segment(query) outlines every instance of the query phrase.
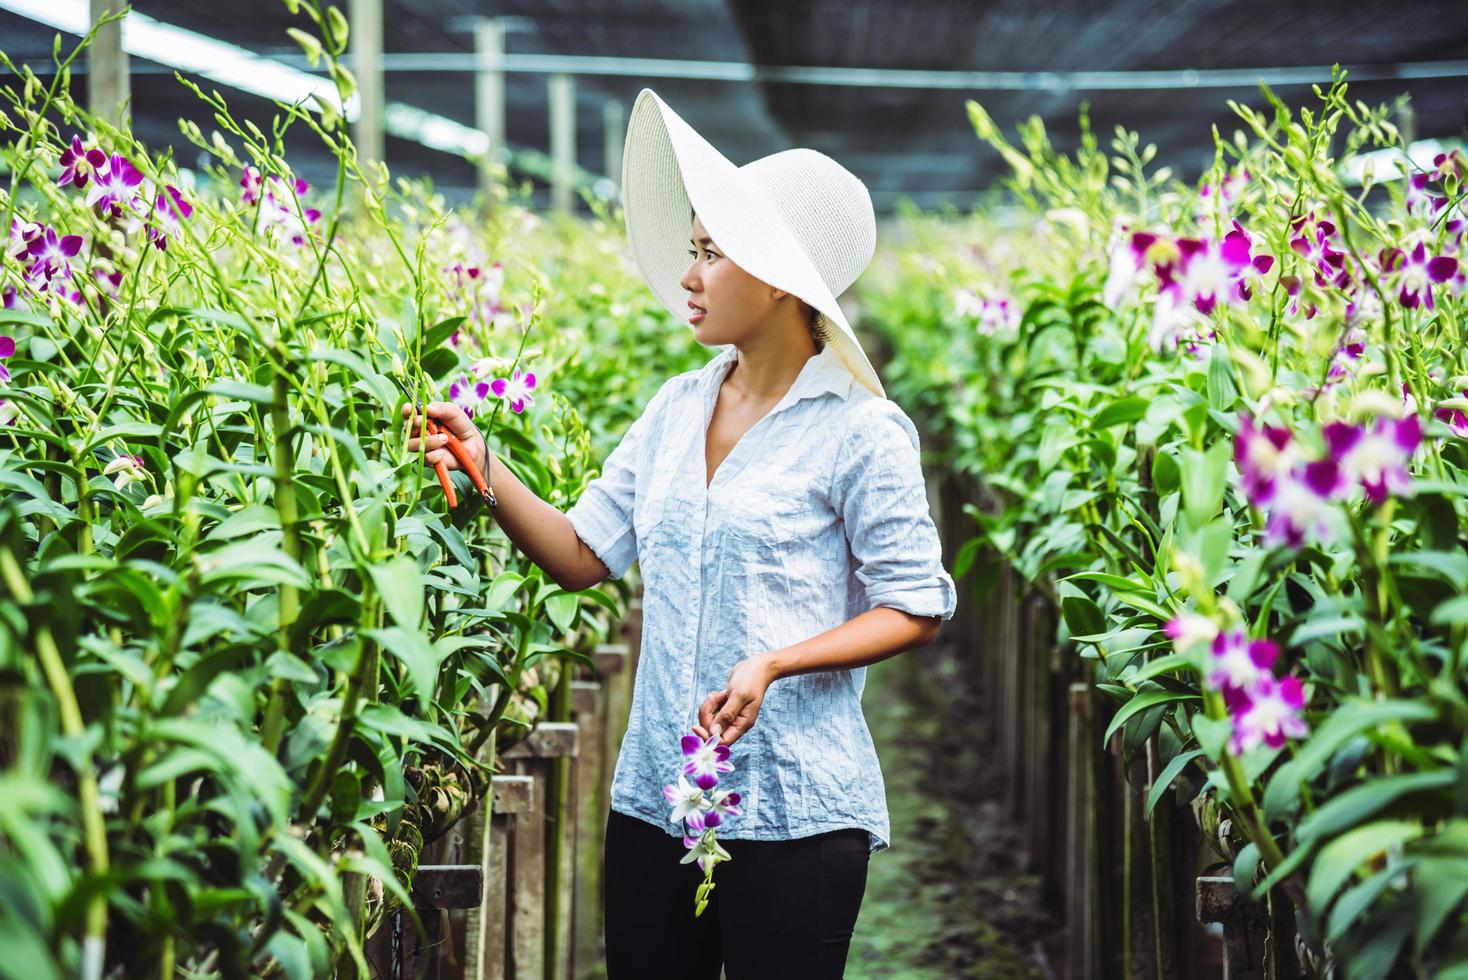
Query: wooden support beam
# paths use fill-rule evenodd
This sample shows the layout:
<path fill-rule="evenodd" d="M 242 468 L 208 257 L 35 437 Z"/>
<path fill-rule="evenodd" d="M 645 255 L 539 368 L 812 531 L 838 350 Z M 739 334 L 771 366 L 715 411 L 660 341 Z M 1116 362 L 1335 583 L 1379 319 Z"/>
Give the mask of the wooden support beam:
<path fill-rule="evenodd" d="M 361 163 L 385 160 L 384 126 L 383 25 L 383 0 L 351 0 L 349 7 L 350 17 L 349 44 L 359 100 L 359 116 L 354 125 L 353 138 Z"/>
<path fill-rule="evenodd" d="M 109 123 L 120 128 L 123 121 L 122 107 L 130 99 L 129 66 L 128 57 L 122 45 L 122 19 L 103 25 L 95 34 L 92 44 L 86 49 L 87 69 L 87 101 L 88 109 Z M 89 0 L 90 23 L 95 24 L 107 13 L 121 11 L 125 0 Z"/>
<path fill-rule="evenodd" d="M 574 211 L 573 191 L 576 159 L 576 145 L 575 78 L 567 74 L 554 74 L 548 81 L 548 96 L 550 116 L 550 155 L 552 159 L 551 206 L 553 210 L 568 214 Z"/>
<path fill-rule="evenodd" d="M 479 167 L 479 188 L 492 199 L 494 184 L 508 175 L 503 160 L 506 143 L 505 124 L 506 112 L 505 75 L 502 67 L 505 53 L 504 24 L 499 18 L 485 18 L 478 21 L 475 28 L 475 45 L 476 59 L 480 67 L 475 76 L 475 111 L 476 127 L 488 136 L 488 149 Z"/>

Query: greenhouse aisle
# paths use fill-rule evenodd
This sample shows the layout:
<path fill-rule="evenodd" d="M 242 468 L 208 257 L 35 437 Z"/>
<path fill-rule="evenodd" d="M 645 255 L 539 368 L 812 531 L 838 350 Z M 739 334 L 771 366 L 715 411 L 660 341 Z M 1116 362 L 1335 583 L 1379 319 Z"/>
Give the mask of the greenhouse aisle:
<path fill-rule="evenodd" d="M 1026 978 L 1051 976 L 1062 952 L 1059 925 L 1041 907 L 1039 878 L 1016 867 L 1019 833 L 1003 814 L 1002 787 L 977 697 L 957 682 L 950 647 L 942 642 L 870 666 L 863 702 L 886 782 L 893 846 L 874 857 L 844 976 L 852 979 L 904 980 L 962 978 Z"/>

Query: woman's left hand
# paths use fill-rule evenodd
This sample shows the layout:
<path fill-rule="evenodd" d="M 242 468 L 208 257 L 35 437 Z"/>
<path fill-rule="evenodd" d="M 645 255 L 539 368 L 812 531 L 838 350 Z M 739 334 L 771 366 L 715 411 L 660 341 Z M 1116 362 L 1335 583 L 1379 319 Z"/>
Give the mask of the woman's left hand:
<path fill-rule="evenodd" d="M 748 732 L 753 726 L 768 687 L 775 679 L 768 658 L 760 656 L 745 659 L 734 666 L 724 691 L 711 691 L 699 709 L 699 724 L 692 729 L 701 738 L 718 736 L 720 744 L 728 746 Z"/>

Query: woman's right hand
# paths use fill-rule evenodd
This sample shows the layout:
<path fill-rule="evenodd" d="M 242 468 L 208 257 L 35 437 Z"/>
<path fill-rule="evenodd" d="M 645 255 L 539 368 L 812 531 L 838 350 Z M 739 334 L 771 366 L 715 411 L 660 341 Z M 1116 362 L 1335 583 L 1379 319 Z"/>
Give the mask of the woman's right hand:
<path fill-rule="evenodd" d="M 427 404 L 426 415 L 443 430 L 451 434 L 461 442 L 483 475 L 488 478 L 487 462 L 488 450 L 482 434 L 462 408 L 452 402 L 436 401 Z M 457 458 L 447 447 L 447 438 L 442 432 L 424 437 L 422 433 L 422 417 L 411 404 L 404 404 L 402 413 L 407 422 L 405 430 L 409 437 L 407 447 L 413 454 L 425 449 L 424 464 L 430 468 L 441 462 L 450 470 L 462 468 Z"/>

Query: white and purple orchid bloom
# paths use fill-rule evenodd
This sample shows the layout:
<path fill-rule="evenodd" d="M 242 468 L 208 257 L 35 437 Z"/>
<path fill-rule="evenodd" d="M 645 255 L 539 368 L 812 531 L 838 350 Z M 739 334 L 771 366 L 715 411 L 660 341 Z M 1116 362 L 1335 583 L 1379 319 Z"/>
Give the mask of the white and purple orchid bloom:
<path fill-rule="evenodd" d="M 172 185 L 165 185 L 165 190 L 157 195 L 153 212 L 145 228 L 149 241 L 160 250 L 166 250 L 168 241 L 179 236 L 181 232 L 181 222 L 192 216 L 193 208 L 183 197 L 180 191 Z"/>
<path fill-rule="evenodd" d="M 983 302 L 976 290 L 966 287 L 960 287 L 953 291 L 952 300 L 956 316 L 964 320 L 976 319 L 981 315 L 983 308 Z"/>
<path fill-rule="evenodd" d="M 981 303 L 976 326 L 977 332 L 983 335 L 992 336 L 1003 334 L 1013 334 L 1018 328 L 1021 318 L 1021 314 L 1017 303 L 1008 298 L 984 298 Z"/>
<path fill-rule="evenodd" d="M 119 454 L 110 461 L 103 470 L 103 476 L 113 476 L 114 489 L 121 490 L 131 482 L 146 482 L 146 472 L 143 457 L 130 454 Z"/>
<path fill-rule="evenodd" d="M 679 862 L 684 864 L 696 861 L 701 869 L 707 876 L 719 862 L 731 860 L 731 855 L 717 841 L 712 835 L 703 832 L 701 836 L 695 837 L 685 835 L 684 842 L 689 851 Z"/>
<path fill-rule="evenodd" d="M 491 387 L 489 383 L 481 381 L 472 382 L 462 373 L 450 386 L 450 400 L 464 410 L 465 414 L 472 417 L 475 411 L 480 408 L 488 396 Z"/>
<path fill-rule="evenodd" d="M 1439 407 L 1434 412 L 1434 417 L 1445 423 L 1457 438 L 1468 438 L 1468 414 L 1457 408 Z M 1468 388 L 1461 393 L 1464 398 L 1468 398 Z"/>
<path fill-rule="evenodd" d="M 1233 731 L 1229 746 L 1234 755 L 1241 755 L 1262 744 L 1273 749 L 1282 748 L 1288 739 L 1299 739 L 1309 735 L 1309 727 L 1300 716 L 1304 705 L 1303 683 L 1298 677 L 1290 676 L 1278 679 L 1265 674 L 1233 699 Z"/>
<path fill-rule="evenodd" d="M 1435 309 L 1434 287 L 1447 283 L 1459 273 L 1459 260 L 1451 256 L 1428 255 L 1424 241 L 1419 241 L 1408 251 L 1398 248 L 1383 249 L 1380 255 L 1381 268 L 1392 288 L 1396 288 L 1398 302 L 1403 308 L 1414 309 L 1423 306 L 1430 311 Z"/>
<path fill-rule="evenodd" d="M 1369 503 L 1380 506 L 1390 494 L 1401 495 L 1411 487 L 1411 479 L 1407 466 L 1421 442 L 1422 434 L 1420 419 L 1413 414 L 1401 419 L 1379 417 L 1371 428 L 1337 421 L 1329 423 L 1322 429 L 1329 456 L 1336 469 L 1336 478 L 1331 496 L 1341 495 L 1354 484 L 1360 484 Z"/>
<path fill-rule="evenodd" d="M 30 241 L 27 253 L 31 263 L 26 272 L 27 282 L 38 292 L 45 292 L 52 288 L 55 280 L 69 280 L 71 276 L 70 260 L 78 254 L 84 241 L 80 235 L 58 235 L 56 229 L 46 226 L 43 231 Z"/>
<path fill-rule="evenodd" d="M 517 366 L 509 378 L 496 378 L 489 386 L 489 390 L 499 398 L 508 400 L 513 411 L 519 415 L 527 405 L 532 404 L 534 399 L 530 392 L 536 385 L 536 376 L 532 373 L 523 373 Z"/>
<path fill-rule="evenodd" d="M 685 774 L 679 773 L 677 784 L 668 784 L 663 787 L 664 798 L 673 808 L 670 814 L 670 822 L 677 822 L 702 813 L 708 804 L 704 789 L 689 783 Z"/>
<path fill-rule="evenodd" d="M 1220 224 L 1227 225 L 1233 221 L 1233 211 L 1232 206 L 1239 198 L 1251 180 L 1251 176 L 1247 169 L 1225 175 L 1216 187 L 1209 181 L 1202 181 L 1197 195 L 1202 209 L 1195 217 L 1200 223 L 1212 221 L 1216 212 Z"/>
<path fill-rule="evenodd" d="M 1112 254 L 1111 271 L 1103 291 L 1103 302 L 1114 307 L 1129 289 L 1132 277 L 1145 266 L 1150 265 L 1158 283 L 1158 296 L 1148 337 L 1149 344 L 1158 354 L 1180 346 L 1194 355 L 1212 333 L 1207 321 L 1221 305 L 1236 305 L 1250 299 L 1256 282 L 1273 268 L 1275 260 L 1270 254 L 1255 254 L 1252 238 L 1237 220 L 1232 221 L 1232 229 L 1220 240 L 1197 238 L 1167 238 L 1146 232 L 1133 232 L 1125 252 L 1118 250 Z"/>
<path fill-rule="evenodd" d="M 1298 445 L 1293 442 L 1288 428 L 1266 425 L 1258 426 L 1250 415 L 1241 415 L 1238 432 L 1234 439 L 1235 462 L 1240 474 L 1240 486 L 1249 502 L 1256 506 L 1263 506 L 1272 500 L 1280 481 L 1287 478 L 1299 459 Z"/>
<path fill-rule="evenodd" d="M 0 399 L 0 426 L 14 426 L 19 414 L 18 406 L 14 403 L 6 400 Z"/>
<path fill-rule="evenodd" d="M 702 789 L 712 789 L 717 783 L 719 774 L 732 771 L 734 767 L 729 760 L 731 752 L 728 746 L 720 744 L 718 736 L 711 736 L 705 741 L 694 735 L 684 735 L 680 741 L 685 760 L 682 771 L 687 775 L 694 777 L 694 783 Z"/>
<path fill-rule="evenodd" d="M 246 165 L 243 170 L 242 176 L 239 183 L 242 188 L 242 202 L 247 205 L 253 205 L 259 201 L 263 185 L 263 180 L 259 171 L 254 166 Z"/>
<path fill-rule="evenodd" d="M 1355 374 L 1365 351 L 1365 332 L 1354 327 L 1349 329 L 1346 335 L 1333 353 L 1327 376 L 1327 387 Z"/>
<path fill-rule="evenodd" d="M 1263 537 L 1264 545 L 1271 548 L 1282 546 L 1294 549 L 1302 547 L 1308 540 L 1326 544 L 1334 538 L 1331 520 L 1335 513 L 1332 503 L 1337 497 L 1341 486 L 1337 466 L 1331 460 L 1321 460 L 1294 467 L 1277 485 L 1273 496 L 1265 509 L 1267 514 Z"/>
<path fill-rule="evenodd" d="M 60 163 L 63 169 L 57 181 L 58 185 L 62 187 L 72 185 L 79 189 L 84 188 L 90 179 L 94 178 L 107 161 L 107 155 L 98 148 L 85 149 L 79 135 L 74 135 L 69 148 L 65 149 L 60 156 Z"/>
<path fill-rule="evenodd" d="M 1273 677 L 1271 672 L 1280 652 L 1276 642 L 1266 639 L 1249 640 L 1243 628 L 1236 628 L 1217 633 L 1212 642 L 1207 681 L 1213 687 L 1221 691 L 1247 688 L 1263 677 Z"/>
<path fill-rule="evenodd" d="M 1290 225 L 1296 234 L 1290 240 L 1290 247 L 1309 265 L 1318 286 L 1334 285 L 1339 288 L 1346 288 L 1351 280 L 1347 264 L 1347 255 L 1343 250 L 1336 248 L 1333 237 L 1337 231 L 1336 226 L 1329 220 L 1316 218 L 1313 213 L 1296 217 Z"/>
<path fill-rule="evenodd" d="M 1164 633 L 1172 640 L 1175 652 L 1186 653 L 1194 647 L 1206 643 L 1211 643 L 1219 634 L 1219 626 L 1212 618 L 1195 613 L 1183 612 L 1171 619 L 1164 625 Z"/>
<path fill-rule="evenodd" d="M 144 176 L 121 154 L 114 153 L 103 167 L 97 171 L 92 187 L 88 192 L 84 202 L 89 206 L 97 206 L 102 213 L 115 216 L 137 210 L 138 191 Z"/>
<path fill-rule="evenodd" d="M 298 202 L 310 186 L 304 179 L 295 178 L 288 182 L 275 175 L 270 175 L 256 189 L 257 194 L 263 186 L 263 196 L 260 200 L 259 226 L 269 234 L 285 238 L 298 247 L 304 245 L 311 226 L 319 222 L 321 215 L 320 209 L 304 207 Z"/>
<path fill-rule="evenodd" d="M 1155 267 L 1175 258 L 1175 250 L 1167 247 L 1172 243 L 1151 232 L 1129 232 L 1123 227 L 1118 227 L 1108 250 L 1109 264 L 1108 275 L 1102 291 L 1102 303 L 1115 310 L 1129 297 L 1135 279 L 1144 266 L 1151 264 Z"/>
<path fill-rule="evenodd" d="M 27 253 L 36 239 L 44 235 L 45 226 L 37 222 L 26 222 L 17 217 L 12 217 L 11 225 L 7 247 L 7 255 L 18 259 Z"/>
<path fill-rule="evenodd" d="M 1248 300 L 1252 294 L 1251 280 L 1267 274 L 1274 265 L 1274 256 L 1252 254 L 1253 240 L 1238 222 L 1234 221 L 1232 230 L 1220 241 L 1188 239 L 1178 239 L 1179 257 L 1175 272 L 1164 285 L 1180 292 L 1182 301 L 1190 301 L 1199 312 L 1208 317 L 1220 303 L 1238 303 Z"/>

